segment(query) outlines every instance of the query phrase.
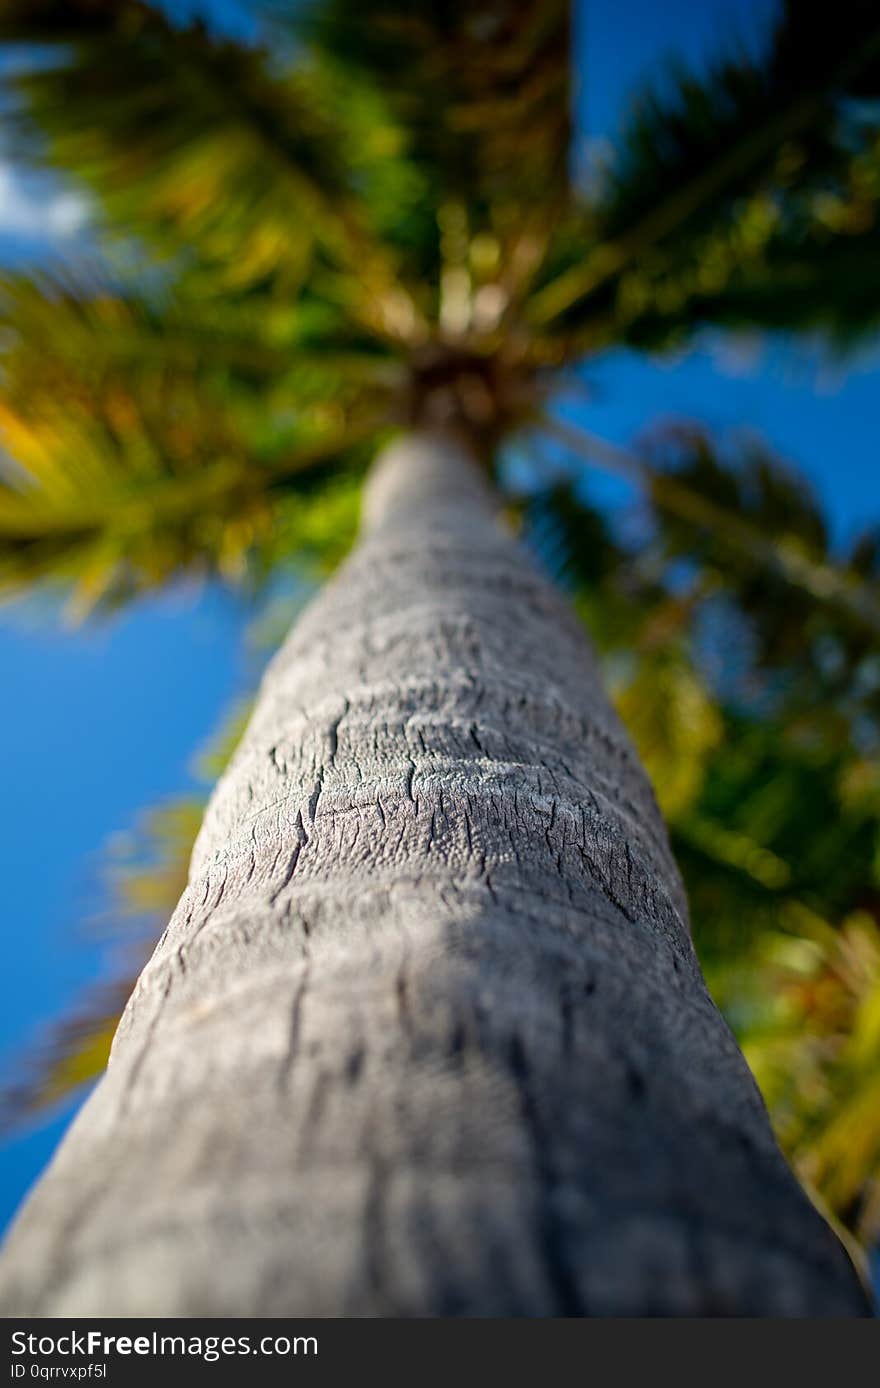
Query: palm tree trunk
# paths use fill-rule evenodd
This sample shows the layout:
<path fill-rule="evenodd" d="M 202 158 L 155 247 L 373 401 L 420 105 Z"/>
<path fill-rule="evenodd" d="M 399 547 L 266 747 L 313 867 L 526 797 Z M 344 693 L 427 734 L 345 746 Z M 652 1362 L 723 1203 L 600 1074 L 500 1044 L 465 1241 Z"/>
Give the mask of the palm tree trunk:
<path fill-rule="evenodd" d="M 848 1314 L 865 1312 L 867 1299 L 844 1251 L 797 1186 L 773 1141 L 763 1105 L 733 1038 L 707 995 L 689 936 L 683 891 L 647 779 L 603 693 L 579 623 L 499 524 L 490 492 L 464 451 L 449 439 L 415 434 L 385 451 L 369 483 L 360 546 L 298 623 L 267 673 L 251 725 L 208 810 L 184 896 L 122 1018 L 109 1069 L 16 1223 L 5 1253 L 2 1303 L 7 1314 L 316 1315 Z"/>

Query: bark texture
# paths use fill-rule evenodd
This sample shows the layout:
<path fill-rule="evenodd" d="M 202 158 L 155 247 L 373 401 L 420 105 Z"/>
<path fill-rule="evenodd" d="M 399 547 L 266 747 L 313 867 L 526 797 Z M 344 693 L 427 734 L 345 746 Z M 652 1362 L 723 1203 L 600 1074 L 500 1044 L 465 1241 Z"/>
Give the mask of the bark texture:
<path fill-rule="evenodd" d="M 341 1315 L 864 1314 L 868 1302 L 845 1252 L 794 1181 L 773 1139 L 763 1105 L 735 1042 L 707 994 L 690 940 L 683 892 L 650 787 L 602 690 L 580 624 L 496 521 L 493 500 L 474 466 L 450 443 L 418 435 L 394 445 L 380 460 L 366 493 L 364 535 L 354 555 L 303 616 L 268 670 L 247 736 L 213 798 L 194 854 L 189 887 L 123 1015 L 109 1069 L 18 1219 L 3 1258 L 2 1307 L 7 1315 Z"/>

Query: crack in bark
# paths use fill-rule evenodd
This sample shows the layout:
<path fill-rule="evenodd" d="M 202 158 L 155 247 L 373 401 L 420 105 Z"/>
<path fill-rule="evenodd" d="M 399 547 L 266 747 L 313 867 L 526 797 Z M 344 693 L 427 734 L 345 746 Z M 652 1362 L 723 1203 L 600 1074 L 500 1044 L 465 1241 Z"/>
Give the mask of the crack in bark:
<path fill-rule="evenodd" d="M 291 1072 L 297 1056 L 301 1032 L 304 1003 L 310 975 L 310 966 L 308 962 L 304 967 L 301 982 L 295 994 L 291 1014 L 287 1048 L 279 1072 L 278 1086 L 283 1094 L 286 1090 L 290 1080 Z"/>
<path fill-rule="evenodd" d="M 509 1060 L 526 1132 L 530 1143 L 537 1187 L 536 1200 L 537 1236 L 547 1277 L 551 1286 L 556 1313 L 563 1317 L 580 1317 L 588 1314 L 571 1255 L 569 1228 L 559 1208 L 558 1196 L 563 1185 L 553 1160 L 554 1136 L 541 1119 L 539 1097 L 534 1091 L 526 1048 L 517 1032 L 510 1039 Z"/>

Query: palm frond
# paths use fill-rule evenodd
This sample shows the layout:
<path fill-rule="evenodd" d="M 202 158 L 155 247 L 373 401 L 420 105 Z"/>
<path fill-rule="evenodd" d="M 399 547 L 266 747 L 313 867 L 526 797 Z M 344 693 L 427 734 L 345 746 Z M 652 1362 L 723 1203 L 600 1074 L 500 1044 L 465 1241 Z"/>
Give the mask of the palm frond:
<path fill-rule="evenodd" d="M 832 344 L 845 348 L 874 332 L 880 320 L 880 277 L 877 269 L 880 246 L 880 130 L 862 131 L 854 151 L 840 150 L 834 167 L 805 170 L 802 164 L 789 181 L 761 191 L 737 205 L 702 238 L 675 244 L 666 255 L 655 254 L 630 267 L 619 279 L 612 329 L 615 339 L 651 349 L 675 344 L 705 325 L 821 332 Z M 594 345 L 602 335 L 594 331 Z"/>
<path fill-rule="evenodd" d="M 575 456 L 628 478 L 646 493 L 675 552 L 711 562 L 728 555 L 730 563 L 764 585 L 774 579 L 787 592 L 802 590 L 809 605 L 826 604 L 875 638 L 880 631 L 880 589 L 854 550 L 848 562 L 839 563 L 831 553 L 819 513 L 802 478 L 795 479 L 757 439 L 745 440 L 739 457 L 731 464 L 700 426 L 680 425 L 660 430 L 643 441 L 642 451 L 620 448 L 577 426 L 545 417 L 544 428 Z"/>
<path fill-rule="evenodd" d="M 389 0 L 368 0 L 363 5 L 347 0 L 312 5 L 305 18 L 305 31 L 313 43 L 351 69 L 365 73 L 384 92 L 393 111 L 409 133 L 413 156 L 437 178 L 439 199 L 458 199 L 473 205 L 511 202 L 519 208 L 528 204 L 530 175 L 540 180 L 542 200 L 566 189 L 570 131 L 570 18 L 567 0 L 530 0 L 524 4 L 490 0 L 412 6 Z"/>
<path fill-rule="evenodd" d="M 870 130 L 858 130 L 846 101 L 880 92 L 880 20 L 869 0 L 844 0 L 831 26 L 818 7 L 787 0 L 766 51 L 757 58 L 744 51 L 719 61 L 701 76 L 679 69 L 662 88 L 646 93 L 617 143 L 617 158 L 608 175 L 604 191 L 588 213 L 581 258 L 539 288 L 529 310 L 536 325 L 556 321 L 563 331 L 593 328 L 597 343 L 587 334 L 583 346 L 601 345 L 603 320 L 614 316 L 623 294 L 624 317 L 633 316 L 632 301 L 684 298 L 676 276 L 702 277 L 703 287 L 716 287 L 761 253 L 771 232 L 776 236 L 773 254 L 779 261 L 787 250 L 795 272 L 806 208 L 823 195 L 832 195 L 851 169 L 854 147 L 870 139 Z M 756 297 L 752 309 L 760 322 Z"/>
<path fill-rule="evenodd" d="M 477 288 L 482 274 L 501 279 L 506 299 L 514 301 L 544 256 L 570 201 L 570 8 L 568 0 L 484 0 L 413 6 L 389 0 L 331 0 L 306 7 L 304 29 L 309 42 L 359 80 L 382 92 L 389 113 L 404 135 L 409 160 L 427 182 L 436 243 L 434 259 L 448 294 L 467 281 Z M 304 25 L 297 14 L 293 25 L 301 31 Z"/>
<path fill-rule="evenodd" d="M 324 79 L 302 61 L 282 72 L 264 52 L 213 33 L 201 25 L 175 26 L 158 7 L 137 0 L 16 3 L 12 2 L 0 14 L 0 36 L 51 46 L 52 57 L 15 77 L 16 117 L 10 129 L 34 158 L 45 151 L 52 162 L 85 181 L 98 198 L 104 224 L 119 234 L 151 240 L 167 255 L 201 258 L 229 288 L 273 279 L 293 288 L 303 281 L 315 256 L 323 253 L 375 281 L 376 275 L 390 276 L 382 249 L 370 234 L 346 148 L 352 137 L 341 129 Z"/>
<path fill-rule="evenodd" d="M 400 368 L 374 344 L 346 334 L 337 314 L 311 311 L 307 300 L 285 308 L 251 297 L 222 304 L 166 294 L 154 301 L 120 293 L 100 284 L 7 278 L 0 286 L 0 436 L 8 458 L 0 473 L 0 584 L 9 591 L 48 577 L 74 583 L 78 608 L 118 600 L 187 571 L 241 576 L 247 564 L 278 554 L 281 534 L 296 537 L 295 496 L 310 513 L 316 505 L 306 473 L 318 468 L 322 478 L 355 476 L 400 384 Z"/>
<path fill-rule="evenodd" d="M 790 911 L 787 932 L 769 932 L 760 939 L 731 985 L 732 1000 L 743 1016 L 740 1035 L 745 1053 L 767 1099 L 777 1132 L 800 1176 L 819 1193 L 826 1205 L 869 1246 L 880 1233 L 880 956 L 880 933 L 875 916 L 864 910 L 853 911 L 837 930 L 809 911 Z"/>
<path fill-rule="evenodd" d="M 10 594 L 47 579 L 73 589 L 73 613 L 81 615 L 98 606 L 115 606 L 141 592 L 174 581 L 185 573 L 239 580 L 279 558 L 279 539 L 286 535 L 291 546 L 314 528 L 314 496 L 296 484 L 302 473 L 321 464 L 341 475 L 351 464 L 362 469 L 367 457 L 355 447 L 375 434 L 377 421 L 370 419 L 358 432 L 336 433 L 263 467 L 241 452 L 239 441 L 213 433 L 219 456 L 206 460 L 204 450 L 213 442 L 205 436 L 206 420 L 197 417 L 178 426 L 182 434 L 199 433 L 203 444 L 195 457 L 187 442 L 183 456 L 169 453 L 167 437 L 157 442 L 136 420 L 124 419 L 124 432 L 109 440 L 94 423 L 65 416 L 33 427 L 0 412 L 0 433 L 15 446 L 17 461 L 0 487 L 0 589 Z"/>

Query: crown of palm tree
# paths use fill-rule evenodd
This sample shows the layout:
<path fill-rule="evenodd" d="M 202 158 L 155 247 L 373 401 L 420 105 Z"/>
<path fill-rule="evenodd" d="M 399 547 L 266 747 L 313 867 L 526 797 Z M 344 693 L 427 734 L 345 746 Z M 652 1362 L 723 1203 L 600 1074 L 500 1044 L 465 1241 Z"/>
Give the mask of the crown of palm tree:
<path fill-rule="evenodd" d="M 16 586 L 47 575 L 74 581 L 80 606 L 118 600 L 193 567 L 236 573 L 295 544 L 328 478 L 352 489 L 382 430 L 440 412 L 464 423 L 490 463 L 511 432 L 542 426 L 559 372 L 616 343 L 673 348 L 705 324 L 822 329 L 846 341 L 874 327 L 880 308 L 880 122 L 869 100 L 880 88 L 880 23 L 870 2 L 843 0 L 830 27 L 818 5 L 786 3 L 761 56 L 740 52 L 699 77 L 679 70 L 637 104 L 609 169 L 587 189 L 571 173 L 568 4 L 558 0 L 398 5 L 390 2 L 264 5 L 265 46 L 238 43 L 196 24 L 183 28 L 144 0 L 4 0 L 0 38 L 49 48 L 14 84 L 10 125 L 16 147 L 55 165 L 90 189 L 102 259 L 85 269 L 1 281 L 0 424 L 10 463 L 0 490 L 0 581 Z M 832 575 L 816 535 L 798 532 L 784 577 L 860 608 L 854 566 Z M 696 477 L 672 485 L 642 460 L 633 472 L 680 524 L 712 524 Z M 753 547 L 754 526 L 735 536 L 727 524 L 727 540 Z M 592 441 L 567 436 L 566 444 L 596 455 Z"/>

